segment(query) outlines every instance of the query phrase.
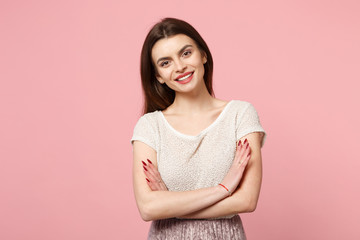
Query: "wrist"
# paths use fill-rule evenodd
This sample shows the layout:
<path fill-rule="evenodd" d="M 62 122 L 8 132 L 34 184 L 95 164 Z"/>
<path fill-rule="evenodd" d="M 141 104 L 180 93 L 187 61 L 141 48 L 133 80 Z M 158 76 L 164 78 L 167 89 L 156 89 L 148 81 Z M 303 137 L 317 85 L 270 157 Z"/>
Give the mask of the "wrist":
<path fill-rule="evenodd" d="M 228 190 L 230 189 L 224 185 L 225 184 L 220 183 L 219 182 L 218 187 L 222 188 L 220 189 L 228 195 L 226 196 L 231 196 L 232 195 L 232 191 Z"/>

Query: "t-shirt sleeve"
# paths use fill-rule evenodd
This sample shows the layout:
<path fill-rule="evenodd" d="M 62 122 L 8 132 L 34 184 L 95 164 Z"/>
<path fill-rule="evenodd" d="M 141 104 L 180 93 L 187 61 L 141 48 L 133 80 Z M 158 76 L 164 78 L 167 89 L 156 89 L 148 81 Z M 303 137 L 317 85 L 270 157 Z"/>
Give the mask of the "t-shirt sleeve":
<path fill-rule="evenodd" d="M 263 147 L 267 135 L 260 122 L 259 117 L 256 110 L 252 104 L 248 102 L 248 105 L 245 110 L 240 117 L 237 122 L 236 135 L 237 140 L 250 133 L 255 132 L 261 132 L 263 133 L 263 137 L 261 141 L 261 147 Z"/>
<path fill-rule="evenodd" d="M 130 141 L 132 145 L 135 140 L 138 140 L 146 144 L 152 148 L 157 152 L 157 148 L 155 131 L 148 120 L 143 116 L 139 118 L 139 119 L 135 126 L 133 131 L 133 135 Z"/>

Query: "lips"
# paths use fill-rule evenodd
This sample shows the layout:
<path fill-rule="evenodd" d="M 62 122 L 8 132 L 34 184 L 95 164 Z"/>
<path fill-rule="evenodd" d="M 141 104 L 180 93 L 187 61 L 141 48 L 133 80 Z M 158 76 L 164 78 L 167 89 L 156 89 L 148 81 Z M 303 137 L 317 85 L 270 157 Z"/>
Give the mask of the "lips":
<path fill-rule="evenodd" d="M 177 80 L 177 81 L 181 78 L 193 73 L 194 72 L 187 72 L 183 74 L 178 76 L 175 80 Z"/>

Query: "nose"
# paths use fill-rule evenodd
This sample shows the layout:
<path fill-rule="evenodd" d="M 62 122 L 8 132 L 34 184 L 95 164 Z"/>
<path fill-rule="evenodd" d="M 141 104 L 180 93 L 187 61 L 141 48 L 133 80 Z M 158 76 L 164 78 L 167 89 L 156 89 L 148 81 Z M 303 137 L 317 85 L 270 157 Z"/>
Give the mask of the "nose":
<path fill-rule="evenodd" d="M 179 60 L 175 61 L 175 67 L 176 71 L 181 72 L 183 72 L 186 67 L 186 66 L 183 61 Z"/>

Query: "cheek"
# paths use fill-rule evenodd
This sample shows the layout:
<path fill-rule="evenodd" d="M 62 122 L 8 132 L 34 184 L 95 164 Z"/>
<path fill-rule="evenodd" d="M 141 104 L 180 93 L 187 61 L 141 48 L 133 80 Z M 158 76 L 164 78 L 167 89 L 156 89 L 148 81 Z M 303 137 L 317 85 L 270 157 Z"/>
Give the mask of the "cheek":
<path fill-rule="evenodd" d="M 202 60 L 200 55 L 197 55 L 196 57 L 195 55 L 193 59 L 191 59 L 192 65 L 199 67 L 203 66 Z"/>
<path fill-rule="evenodd" d="M 165 68 L 167 69 L 162 69 L 158 71 L 158 73 L 162 78 L 169 79 L 167 78 L 171 77 L 171 72 L 170 68 Z"/>
<path fill-rule="evenodd" d="M 200 70 L 201 68 L 201 71 L 204 71 L 204 64 L 202 62 L 198 62 L 197 66 Z"/>
<path fill-rule="evenodd" d="M 201 65 L 200 63 L 198 67 L 199 69 L 199 73 L 201 77 L 204 77 L 205 71 L 204 65 L 201 63 Z"/>

